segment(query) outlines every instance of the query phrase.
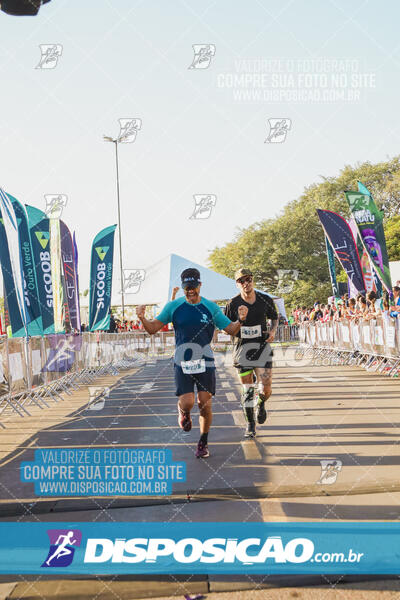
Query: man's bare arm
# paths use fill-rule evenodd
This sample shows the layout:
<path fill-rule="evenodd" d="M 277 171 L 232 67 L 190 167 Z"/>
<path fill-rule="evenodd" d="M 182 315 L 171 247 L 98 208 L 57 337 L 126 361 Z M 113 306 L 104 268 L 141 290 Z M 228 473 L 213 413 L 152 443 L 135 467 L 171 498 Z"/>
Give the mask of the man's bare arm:
<path fill-rule="evenodd" d="M 234 321 L 236 322 L 232 322 L 223 330 L 230 335 L 236 335 L 239 331 L 242 324 L 241 321 L 244 322 L 247 316 L 248 312 L 248 308 L 243 305 L 242 305 L 238 307 L 238 315 L 240 320 Z"/>
<path fill-rule="evenodd" d="M 233 336 L 235 335 L 239 332 L 241 325 L 242 324 L 238 321 L 234 321 L 236 322 L 232 322 L 223 330 L 228 334 Z"/>
<path fill-rule="evenodd" d="M 149 320 L 145 317 L 145 312 L 146 306 L 138 306 L 136 310 L 137 316 L 141 321 L 146 332 L 152 335 L 156 333 L 163 328 L 165 324 L 157 319 Z"/>
<path fill-rule="evenodd" d="M 156 333 L 161 330 L 164 326 L 165 324 L 162 322 L 156 319 L 152 320 L 149 320 L 144 317 L 141 320 L 141 321 L 146 332 L 152 335 Z"/>
<path fill-rule="evenodd" d="M 269 342 L 270 342 L 274 341 L 278 325 L 279 322 L 278 319 L 275 319 L 271 320 L 271 329 L 269 333 L 269 335 L 266 341 Z"/>

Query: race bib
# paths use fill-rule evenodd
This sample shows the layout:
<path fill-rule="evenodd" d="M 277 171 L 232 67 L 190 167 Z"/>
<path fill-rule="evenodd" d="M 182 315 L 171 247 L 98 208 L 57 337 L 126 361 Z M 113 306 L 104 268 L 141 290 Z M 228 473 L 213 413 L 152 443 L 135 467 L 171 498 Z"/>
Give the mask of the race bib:
<path fill-rule="evenodd" d="M 257 325 L 255 326 L 241 326 L 241 337 L 242 339 L 251 338 L 259 338 L 262 336 L 261 329 L 261 325 Z"/>
<path fill-rule="evenodd" d="M 181 367 L 183 371 L 183 373 L 192 375 L 206 372 L 205 359 L 197 359 L 199 360 L 186 361 L 182 361 L 181 363 Z"/>

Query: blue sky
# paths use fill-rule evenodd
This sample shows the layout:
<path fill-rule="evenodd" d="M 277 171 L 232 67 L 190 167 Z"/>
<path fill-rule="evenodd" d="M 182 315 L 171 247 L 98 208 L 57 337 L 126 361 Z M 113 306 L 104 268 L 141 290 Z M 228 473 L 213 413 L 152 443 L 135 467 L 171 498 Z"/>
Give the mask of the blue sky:
<path fill-rule="evenodd" d="M 99 230 L 117 221 L 113 146 L 102 141 L 102 134 L 118 135 L 118 118 L 142 118 L 142 127 L 134 143 L 120 146 L 120 172 L 124 268 L 144 268 L 173 251 L 204 265 L 210 250 L 231 240 L 238 228 L 277 214 L 287 202 L 301 194 L 304 187 L 328 175 L 336 175 L 345 164 L 383 160 L 399 152 L 399 128 L 398 119 L 400 44 L 398 37 L 399 5 L 395 2 L 293 0 L 289 2 L 263 0 L 230 3 L 226 0 L 181 1 L 127 0 L 51 0 L 35 18 L 16 18 L 1 13 L 0 70 L 3 88 L 0 118 L 1 186 L 22 201 L 44 209 L 44 194 L 67 193 L 68 204 L 62 217 L 78 237 L 81 289 L 88 287 L 91 241 Z M 280 88 L 287 94 L 290 74 L 305 88 L 303 69 L 318 59 L 326 59 L 324 72 L 318 66 L 311 92 L 323 94 L 321 73 L 331 81 L 330 69 L 344 60 L 352 61 L 353 71 L 346 71 L 345 98 L 296 102 L 284 95 L 280 100 L 241 96 L 240 84 L 233 89 L 221 85 L 240 73 L 245 60 L 249 72 L 263 61 L 266 79 L 279 68 Z M 208 220 L 189 219 L 194 207 L 193 194 L 216 194 L 217 202 Z M 40 58 L 39 44 L 60 44 L 64 48 L 55 69 L 34 69 Z M 208 69 L 189 69 L 193 56 L 192 44 L 214 44 L 216 50 Z M 283 143 L 265 143 L 270 118 L 289 118 L 292 126 Z M 359 93 L 359 99 L 347 100 L 351 88 Z M 264 89 L 270 92 L 271 78 Z"/>

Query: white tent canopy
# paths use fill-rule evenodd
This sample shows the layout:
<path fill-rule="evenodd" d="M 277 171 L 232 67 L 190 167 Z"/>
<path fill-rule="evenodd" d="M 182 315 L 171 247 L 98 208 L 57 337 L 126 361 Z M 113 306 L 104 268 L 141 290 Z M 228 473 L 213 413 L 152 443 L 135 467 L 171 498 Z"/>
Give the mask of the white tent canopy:
<path fill-rule="evenodd" d="M 208 268 L 175 254 L 171 254 L 145 270 L 145 279 L 141 282 L 140 289 L 134 294 L 125 294 L 125 304 L 130 306 L 139 304 L 154 305 L 164 305 L 170 298 L 174 287 L 179 286 L 177 297 L 183 296 L 180 275 L 183 270 L 190 267 L 200 270 L 202 284 L 201 293 L 204 297 L 214 301 L 227 300 L 238 294 L 238 290 L 235 281 Z M 281 315 L 286 319 L 284 300 L 269 294 L 274 300 Z M 121 294 L 115 294 L 112 298 L 112 306 L 121 306 Z"/>
<path fill-rule="evenodd" d="M 392 283 L 395 286 L 397 281 L 400 281 L 400 261 L 390 261 L 389 264 L 390 271 L 391 275 Z"/>

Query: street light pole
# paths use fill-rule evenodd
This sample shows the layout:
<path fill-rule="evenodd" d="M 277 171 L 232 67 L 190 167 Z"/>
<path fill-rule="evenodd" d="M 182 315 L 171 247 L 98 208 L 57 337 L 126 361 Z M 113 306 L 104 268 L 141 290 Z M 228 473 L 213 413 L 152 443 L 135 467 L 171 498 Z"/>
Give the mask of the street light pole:
<path fill-rule="evenodd" d="M 107 136 L 103 136 L 105 141 L 112 142 L 115 144 L 116 173 L 117 195 L 118 221 L 119 243 L 120 265 L 121 294 L 122 306 L 122 319 L 124 323 L 125 317 L 124 287 L 123 268 L 122 245 L 121 219 L 120 208 L 120 198 L 119 175 L 118 148 L 119 138 L 114 139 L 114 138 Z"/>
<path fill-rule="evenodd" d="M 122 236 L 121 227 L 120 204 L 120 200 L 119 177 L 118 152 L 118 140 L 114 140 L 115 147 L 116 163 L 117 187 L 117 193 L 118 215 L 119 241 L 120 261 L 120 267 L 121 289 L 122 311 L 122 318 L 124 324 L 125 318 L 124 288 L 123 267 L 122 248 Z"/>

